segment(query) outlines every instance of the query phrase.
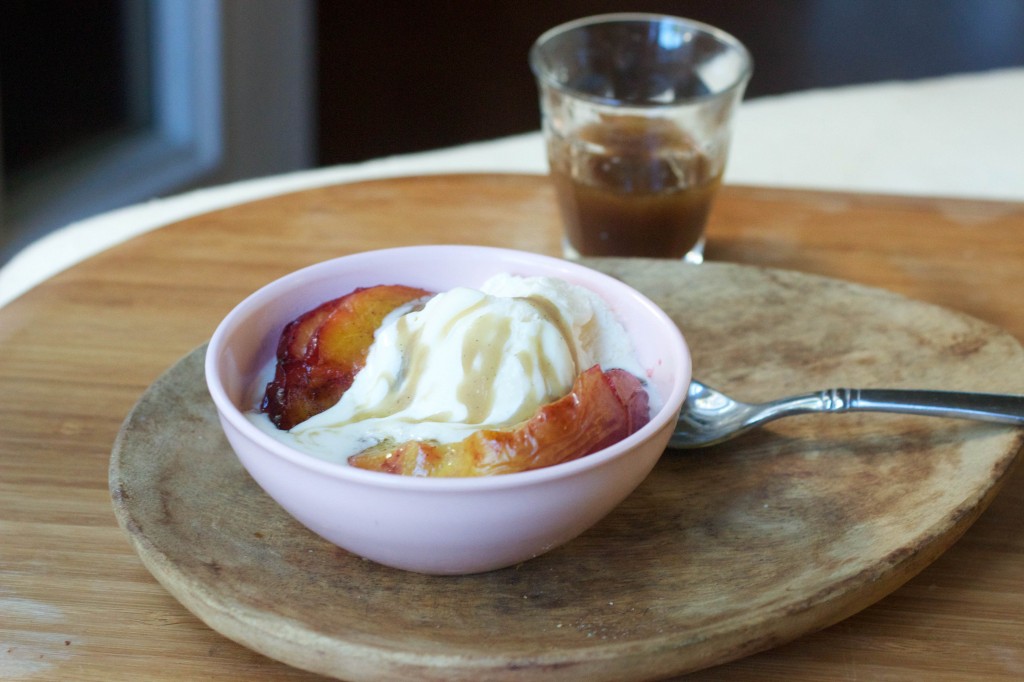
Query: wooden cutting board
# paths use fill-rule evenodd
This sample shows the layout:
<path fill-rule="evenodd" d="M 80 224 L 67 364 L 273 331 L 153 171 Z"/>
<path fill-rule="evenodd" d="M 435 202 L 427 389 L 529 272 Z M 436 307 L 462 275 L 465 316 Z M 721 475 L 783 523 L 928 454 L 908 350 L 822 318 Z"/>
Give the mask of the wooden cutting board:
<path fill-rule="evenodd" d="M 300 668 L 346 679 L 474 680 L 649 679 L 690 671 L 763 650 L 836 622 L 890 593 L 947 549 L 985 508 L 1005 478 L 1024 439 L 1024 430 L 997 425 L 894 415 L 807 416 L 789 419 L 712 449 L 666 454 L 647 481 L 597 527 L 560 549 L 516 567 L 475 576 L 430 577 L 384 568 L 329 545 L 293 521 L 252 482 L 233 456 L 220 430 L 202 378 L 202 347 L 176 364 L 146 391 L 122 427 L 111 459 L 110 482 L 117 518 L 148 569 L 174 596 L 215 630 L 257 651 Z M 1024 392 L 1024 350 L 1008 333 L 973 318 L 867 287 L 779 270 L 715 263 L 694 267 L 672 262 L 606 259 L 588 262 L 644 290 L 676 320 L 693 348 L 696 375 L 741 399 L 756 400 L 841 385 Z"/>

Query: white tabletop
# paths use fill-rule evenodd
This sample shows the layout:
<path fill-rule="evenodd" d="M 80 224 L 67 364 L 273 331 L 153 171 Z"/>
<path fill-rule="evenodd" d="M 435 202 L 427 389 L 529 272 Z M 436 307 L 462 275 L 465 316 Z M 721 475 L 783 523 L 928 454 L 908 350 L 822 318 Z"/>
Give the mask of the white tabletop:
<path fill-rule="evenodd" d="M 811 91 L 747 101 L 740 107 L 725 182 L 735 184 L 908 195 L 1024 201 L 1024 70 L 1020 68 L 907 82 L 894 82 Z M 335 183 L 408 175 L 467 172 L 547 173 L 542 137 L 536 133 L 435 151 L 287 174 L 213 187 L 108 212 L 68 226 L 30 245 L 0 269 L 0 307 L 63 269 L 134 236 L 193 215 L 260 198 Z"/>

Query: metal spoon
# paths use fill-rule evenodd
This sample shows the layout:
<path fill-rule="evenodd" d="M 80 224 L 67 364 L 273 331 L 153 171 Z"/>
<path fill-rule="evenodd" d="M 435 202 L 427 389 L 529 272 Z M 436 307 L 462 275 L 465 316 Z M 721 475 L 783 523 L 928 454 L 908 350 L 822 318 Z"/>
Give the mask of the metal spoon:
<path fill-rule="evenodd" d="M 677 449 L 699 448 L 722 442 L 767 422 L 787 416 L 810 413 L 879 412 L 912 414 L 1024 425 L 1024 395 L 1010 395 L 920 390 L 835 388 L 758 404 L 742 403 L 694 379 L 691 383 L 668 448 Z"/>

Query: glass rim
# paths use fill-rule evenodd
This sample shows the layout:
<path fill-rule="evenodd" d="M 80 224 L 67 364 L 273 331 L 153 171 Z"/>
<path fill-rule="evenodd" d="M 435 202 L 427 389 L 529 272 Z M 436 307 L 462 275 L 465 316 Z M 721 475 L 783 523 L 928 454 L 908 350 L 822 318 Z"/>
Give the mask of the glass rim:
<path fill-rule="evenodd" d="M 602 105 L 620 107 L 625 106 L 638 109 L 665 109 L 718 99 L 744 86 L 751 76 L 753 69 L 753 59 L 747 47 L 733 35 L 715 26 L 699 21 L 667 14 L 634 12 L 625 12 L 595 15 L 572 20 L 555 26 L 542 33 L 534 42 L 529 52 L 529 63 L 535 78 L 545 85 L 579 99 Z M 633 102 L 617 98 L 594 95 L 568 86 L 553 76 L 551 70 L 541 65 L 540 52 L 544 45 L 557 36 L 585 27 L 601 24 L 655 23 L 669 22 L 699 31 L 732 48 L 741 57 L 742 65 L 730 85 L 715 92 L 690 96 L 671 102 Z"/>

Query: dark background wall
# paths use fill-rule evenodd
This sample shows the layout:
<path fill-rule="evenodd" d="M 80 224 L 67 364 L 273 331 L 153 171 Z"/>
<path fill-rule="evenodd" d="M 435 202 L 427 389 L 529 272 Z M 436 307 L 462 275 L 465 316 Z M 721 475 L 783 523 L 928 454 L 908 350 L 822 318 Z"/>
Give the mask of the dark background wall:
<path fill-rule="evenodd" d="M 604 12 L 637 11 L 668 13 L 700 20 L 721 27 L 743 41 L 754 55 L 755 72 L 746 94 L 750 98 L 805 89 L 897 79 L 907 79 L 1024 65 L 1024 0 L 705 0 L 628 2 L 569 0 L 541 2 L 435 0 L 431 2 L 358 2 L 317 0 L 319 164 L 332 164 L 451 145 L 538 129 L 535 85 L 527 64 L 527 52 L 539 33 L 564 21 Z"/>

